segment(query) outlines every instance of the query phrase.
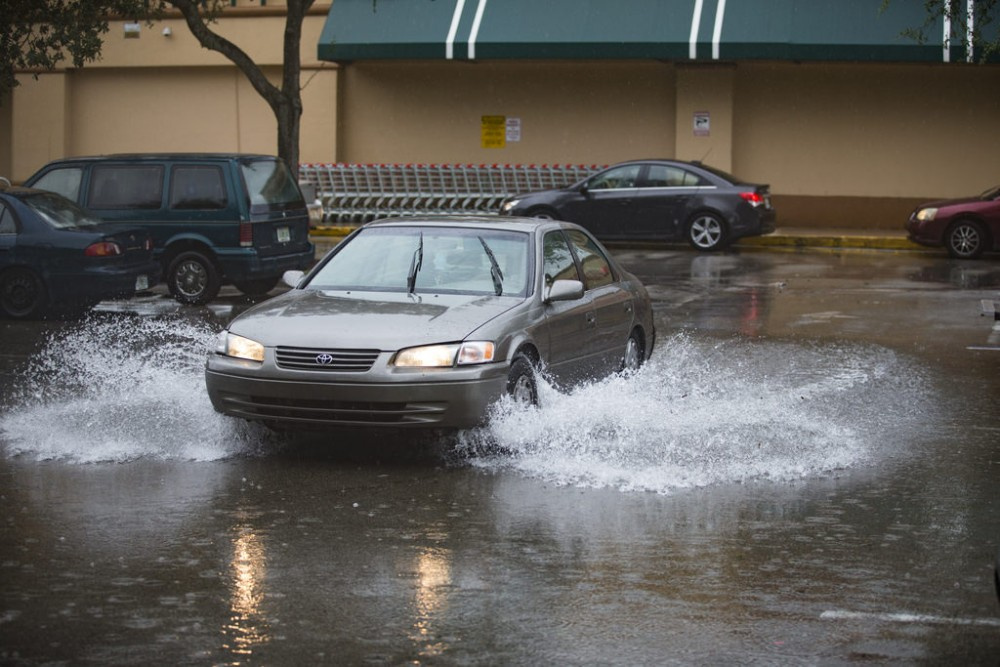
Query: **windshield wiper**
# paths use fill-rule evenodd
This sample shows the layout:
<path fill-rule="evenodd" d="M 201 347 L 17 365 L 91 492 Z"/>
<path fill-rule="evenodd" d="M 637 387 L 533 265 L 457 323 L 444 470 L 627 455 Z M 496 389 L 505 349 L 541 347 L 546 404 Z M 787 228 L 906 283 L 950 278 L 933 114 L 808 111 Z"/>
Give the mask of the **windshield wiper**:
<path fill-rule="evenodd" d="M 501 296 L 503 291 L 503 274 L 496 259 L 494 254 L 483 238 L 480 236 L 477 237 L 485 251 L 491 263 L 491 276 L 493 283 L 496 296 Z"/>
<path fill-rule="evenodd" d="M 420 270 L 422 266 L 423 250 L 423 234 L 421 231 L 418 246 L 412 258 L 407 281 L 407 289 L 410 294 L 414 293 L 417 274 Z"/>

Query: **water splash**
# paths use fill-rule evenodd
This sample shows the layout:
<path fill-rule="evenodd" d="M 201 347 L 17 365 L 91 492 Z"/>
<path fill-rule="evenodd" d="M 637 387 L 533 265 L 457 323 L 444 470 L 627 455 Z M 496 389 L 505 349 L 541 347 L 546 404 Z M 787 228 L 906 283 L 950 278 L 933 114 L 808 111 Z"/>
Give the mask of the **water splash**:
<path fill-rule="evenodd" d="M 5 454 L 79 462 L 119 462 L 142 458 L 173 460 L 214 460 L 257 451 L 272 439 L 264 429 L 224 417 L 214 412 L 204 387 L 204 358 L 217 333 L 208 325 L 174 317 L 154 319 L 119 314 L 91 317 L 53 336 L 26 367 L 8 408 L 0 418 Z"/>
<path fill-rule="evenodd" d="M 738 339 L 725 341 L 698 340 L 681 334 L 663 341 L 649 363 L 631 377 L 615 376 L 562 394 L 543 382 L 539 408 L 524 408 L 504 401 L 496 406 L 488 428 L 461 435 L 456 450 L 474 465 L 489 469 L 510 469 L 557 484 L 662 492 L 714 484 L 763 480 L 787 481 L 828 474 L 867 463 L 883 455 L 926 420 L 926 385 L 912 363 L 883 348 L 851 344 L 823 345 Z"/>

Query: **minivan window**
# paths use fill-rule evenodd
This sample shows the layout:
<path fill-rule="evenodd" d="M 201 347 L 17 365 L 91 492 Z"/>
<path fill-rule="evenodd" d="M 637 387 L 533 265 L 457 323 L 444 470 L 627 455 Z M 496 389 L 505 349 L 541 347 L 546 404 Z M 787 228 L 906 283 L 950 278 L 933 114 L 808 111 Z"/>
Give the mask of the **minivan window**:
<path fill-rule="evenodd" d="M 32 187 L 54 192 L 74 201 L 78 201 L 79 192 L 83 170 L 79 167 L 53 169 L 43 175 Z"/>
<path fill-rule="evenodd" d="M 159 165 L 120 165 L 118 166 L 95 166 L 92 171 L 88 202 L 88 206 L 93 209 L 156 209 L 161 208 L 163 184 L 163 167 Z"/>
<path fill-rule="evenodd" d="M 172 169 L 172 177 L 170 191 L 169 208 L 174 209 L 192 210 L 221 209 L 227 208 L 227 198 L 222 169 L 218 166 L 204 165 L 196 166 L 177 166 Z"/>
<path fill-rule="evenodd" d="M 304 207 L 304 202 L 300 191 L 292 176 L 291 171 L 283 162 L 272 160 L 241 161 L 241 171 L 246 184 L 252 210 L 257 209 L 287 208 L 290 203 Z"/>

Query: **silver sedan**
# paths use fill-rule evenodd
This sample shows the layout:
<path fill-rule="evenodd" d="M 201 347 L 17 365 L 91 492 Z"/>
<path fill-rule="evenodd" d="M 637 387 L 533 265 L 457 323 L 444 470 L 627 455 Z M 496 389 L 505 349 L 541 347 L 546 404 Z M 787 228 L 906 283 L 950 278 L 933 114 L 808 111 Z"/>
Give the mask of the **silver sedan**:
<path fill-rule="evenodd" d="M 537 371 L 560 386 L 639 367 L 652 351 L 656 336 L 648 293 L 636 277 L 625 271 L 589 233 L 575 224 L 545 220 L 487 217 L 403 218 L 373 222 L 363 226 L 334 248 L 308 275 L 289 271 L 285 280 L 294 288 L 241 314 L 230 323 L 207 358 L 206 387 L 216 411 L 280 427 L 351 426 L 468 428 L 484 423 L 490 405 L 506 393 L 518 400 L 537 403 Z"/>

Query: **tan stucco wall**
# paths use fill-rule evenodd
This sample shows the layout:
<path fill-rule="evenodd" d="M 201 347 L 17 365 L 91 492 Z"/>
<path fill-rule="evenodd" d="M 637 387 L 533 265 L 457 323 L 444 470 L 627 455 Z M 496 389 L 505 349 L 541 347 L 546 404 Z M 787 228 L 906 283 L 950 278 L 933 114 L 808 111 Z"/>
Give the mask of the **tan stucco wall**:
<path fill-rule="evenodd" d="M 414 162 L 604 164 L 640 156 L 655 157 L 674 154 L 675 73 L 672 65 L 657 63 L 448 63 L 369 62 L 350 65 L 343 70 L 339 135 L 340 161 L 363 163 Z M 482 148 L 481 118 L 490 114 L 521 119 L 521 140 L 501 148 Z"/>
<path fill-rule="evenodd" d="M 269 107 L 237 68 L 220 55 L 201 47 L 181 20 L 174 17 L 151 26 L 139 24 L 139 38 L 125 38 L 124 21 L 113 21 L 103 46 L 101 59 L 81 69 L 70 68 L 34 77 L 26 72 L 18 75 L 20 84 L 0 108 L 0 155 L 0 173 L 19 183 L 48 161 L 65 156 L 165 150 L 275 153 L 277 149 L 277 124 Z M 316 46 L 325 16 L 321 10 L 308 16 L 303 24 L 301 85 L 304 111 L 301 123 L 300 159 L 305 162 L 329 162 L 337 152 L 335 130 L 338 67 L 316 60 Z M 280 84 L 284 17 L 273 8 L 243 11 L 234 17 L 221 19 L 213 28 L 246 51 L 276 85 Z"/>
<path fill-rule="evenodd" d="M 1000 182 L 1000 66 L 835 64 L 813 65 L 745 63 L 739 66 L 736 82 L 736 118 L 734 126 L 734 170 L 751 178 L 766 178 L 776 192 L 799 195 L 861 197 L 899 197 L 958 196 L 974 194 Z"/>
<path fill-rule="evenodd" d="M 305 22 L 301 49 L 304 114 L 301 127 L 301 162 L 605 164 L 640 157 L 699 159 L 748 179 L 769 183 L 779 207 L 779 224 L 897 227 L 914 200 L 975 194 L 1000 181 L 1000 66 L 917 64 L 758 63 L 713 64 L 642 61 L 466 62 L 371 61 L 338 65 L 316 61 L 316 47 L 325 17 L 321 6 Z M 219 55 L 201 48 L 177 18 L 152 26 L 141 25 L 139 39 L 126 39 L 122 21 L 113 23 L 100 61 L 81 68 L 40 75 L 19 74 L 22 85 L 0 107 L 0 173 L 19 182 L 49 160 L 69 155 L 162 150 L 276 152 L 276 123 L 268 107 L 234 66 Z M 215 26 L 248 52 L 277 82 L 284 18 L 271 2 L 264 8 L 239 0 L 238 11 Z M 501 116 L 520 121 L 521 139 L 493 149 L 482 146 L 482 116 Z M 694 132 L 694 115 L 705 112 L 711 122 L 708 136 Z"/>

